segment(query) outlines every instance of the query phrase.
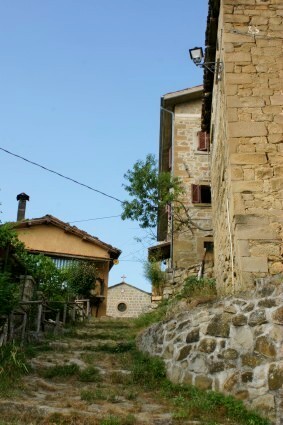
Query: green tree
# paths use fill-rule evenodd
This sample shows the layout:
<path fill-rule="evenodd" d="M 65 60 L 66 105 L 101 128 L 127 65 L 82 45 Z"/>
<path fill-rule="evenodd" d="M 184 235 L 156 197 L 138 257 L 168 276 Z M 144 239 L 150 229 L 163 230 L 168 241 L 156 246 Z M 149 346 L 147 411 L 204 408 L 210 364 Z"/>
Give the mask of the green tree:
<path fill-rule="evenodd" d="M 76 261 L 66 270 L 65 275 L 65 281 L 67 285 L 69 293 L 70 293 L 76 296 L 82 296 L 88 298 L 90 295 L 90 291 L 98 276 L 98 271 L 94 263 L 90 261 Z"/>
<path fill-rule="evenodd" d="M 152 228 L 156 227 L 157 223 L 158 212 L 164 210 L 166 206 L 172 202 L 177 200 L 181 193 L 183 193 L 183 189 L 179 179 L 171 176 L 170 172 L 163 172 L 159 173 L 156 159 L 154 155 L 147 154 L 145 161 L 139 160 L 135 163 L 132 170 L 128 170 L 124 177 L 128 182 L 128 184 L 123 184 L 124 188 L 133 199 L 129 201 L 124 201 L 122 206 L 123 210 L 121 217 L 123 220 L 128 219 L 138 221 L 141 228 Z"/>

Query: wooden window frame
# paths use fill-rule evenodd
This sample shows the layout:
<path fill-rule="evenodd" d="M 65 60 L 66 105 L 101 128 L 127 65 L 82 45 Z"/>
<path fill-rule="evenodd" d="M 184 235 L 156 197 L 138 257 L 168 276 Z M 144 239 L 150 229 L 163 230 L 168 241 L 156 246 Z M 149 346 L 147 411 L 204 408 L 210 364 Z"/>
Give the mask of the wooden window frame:
<path fill-rule="evenodd" d="M 197 150 L 203 152 L 209 152 L 210 141 L 210 137 L 209 133 L 201 131 L 200 130 L 197 134 L 198 138 L 198 145 Z"/>
<path fill-rule="evenodd" d="M 208 187 L 210 191 L 210 185 L 206 185 L 200 184 L 202 185 L 192 184 L 192 203 L 195 204 L 205 204 L 210 205 L 211 203 L 211 191 L 210 194 L 210 202 L 204 201 L 203 196 L 204 198 L 204 190 L 201 188 L 206 187 Z"/>

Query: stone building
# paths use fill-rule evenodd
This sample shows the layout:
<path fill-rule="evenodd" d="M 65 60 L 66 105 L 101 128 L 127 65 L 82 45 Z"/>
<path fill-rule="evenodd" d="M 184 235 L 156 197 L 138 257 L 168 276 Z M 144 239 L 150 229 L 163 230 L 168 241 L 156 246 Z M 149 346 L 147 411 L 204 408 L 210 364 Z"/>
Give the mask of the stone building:
<path fill-rule="evenodd" d="M 252 287 L 256 278 L 283 273 L 282 255 L 283 219 L 283 166 L 282 111 L 283 100 L 282 87 L 282 69 L 283 65 L 282 48 L 282 28 L 283 2 L 278 0 L 210 0 L 206 41 L 205 62 L 219 62 L 223 69 L 213 74 L 207 69 L 204 74 L 204 94 L 202 124 L 202 131 L 210 133 L 211 149 L 211 174 L 214 238 L 215 271 L 219 293 L 229 293 Z"/>
<path fill-rule="evenodd" d="M 213 246 L 212 237 L 211 209 L 210 174 L 210 162 L 209 141 L 207 133 L 201 132 L 201 114 L 203 90 L 202 85 L 164 95 L 161 100 L 160 136 L 159 151 L 159 172 L 171 172 L 175 177 L 179 177 L 186 191 L 182 197 L 182 207 L 177 202 L 165 211 L 160 212 L 158 220 L 158 231 L 157 238 L 160 244 L 149 248 L 149 256 L 164 259 L 171 258 L 171 268 L 174 272 L 173 281 L 179 275 L 181 270 L 191 269 L 194 273 L 202 273 L 205 260 L 210 259 L 210 266 Z"/>
<path fill-rule="evenodd" d="M 108 288 L 107 311 L 107 316 L 114 317 L 136 317 L 145 312 L 148 311 L 151 305 L 151 294 L 138 288 L 126 283 L 124 281 Z"/>

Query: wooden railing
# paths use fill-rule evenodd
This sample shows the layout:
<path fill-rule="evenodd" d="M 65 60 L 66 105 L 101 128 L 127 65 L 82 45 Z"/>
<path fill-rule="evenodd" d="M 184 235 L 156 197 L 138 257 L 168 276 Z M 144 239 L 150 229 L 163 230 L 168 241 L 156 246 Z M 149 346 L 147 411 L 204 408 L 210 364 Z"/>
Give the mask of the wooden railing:
<path fill-rule="evenodd" d="M 0 317 L 0 347 L 8 342 L 19 340 L 21 344 L 30 338 L 37 338 L 43 333 L 47 331 L 56 333 L 68 322 L 85 321 L 90 315 L 90 302 L 88 298 L 81 300 L 76 300 L 72 302 L 47 302 L 43 300 L 29 301 L 21 301 L 10 315 Z"/>

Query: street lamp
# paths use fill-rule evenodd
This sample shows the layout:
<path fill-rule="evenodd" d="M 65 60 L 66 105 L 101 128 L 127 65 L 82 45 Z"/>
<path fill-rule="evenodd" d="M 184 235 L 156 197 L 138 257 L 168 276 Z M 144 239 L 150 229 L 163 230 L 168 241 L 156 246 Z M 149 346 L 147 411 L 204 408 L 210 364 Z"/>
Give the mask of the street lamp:
<path fill-rule="evenodd" d="M 221 79 L 221 73 L 223 69 L 223 63 L 219 59 L 215 62 L 207 62 L 203 61 L 204 57 L 203 51 L 202 47 L 195 47 L 191 49 L 189 49 L 189 51 L 190 57 L 193 61 L 195 65 L 207 69 L 213 73 L 215 73 L 217 77 L 217 81 Z"/>

